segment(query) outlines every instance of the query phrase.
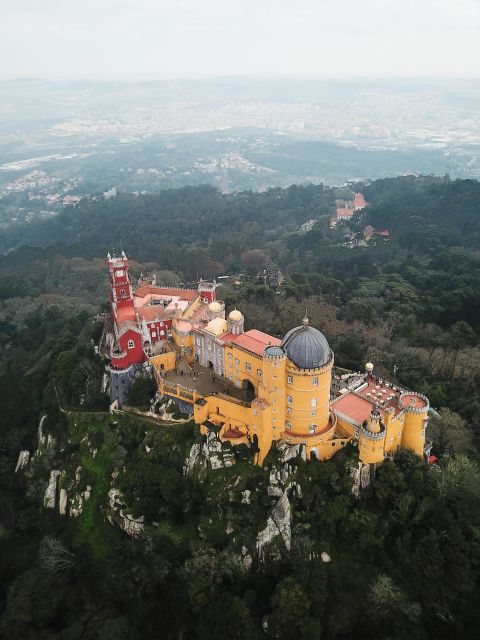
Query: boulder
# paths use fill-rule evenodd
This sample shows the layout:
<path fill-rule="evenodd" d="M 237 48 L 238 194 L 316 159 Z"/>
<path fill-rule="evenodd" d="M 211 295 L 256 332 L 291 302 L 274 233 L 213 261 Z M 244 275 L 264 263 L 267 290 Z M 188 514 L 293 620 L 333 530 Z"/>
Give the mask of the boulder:
<path fill-rule="evenodd" d="M 251 491 L 249 490 L 245 490 L 243 491 L 242 492 L 242 504 L 250 504 L 250 499 Z"/>
<path fill-rule="evenodd" d="M 25 451 L 20 451 L 18 459 L 15 470 L 15 473 L 22 469 L 28 464 L 30 456 L 30 454 L 28 450 L 23 450 Z"/>
<path fill-rule="evenodd" d="M 281 536 L 287 550 L 290 550 L 291 544 L 291 510 L 287 490 L 285 490 L 275 505 L 267 521 L 266 527 L 258 533 L 256 544 L 257 548 L 257 552 L 261 560 L 265 560 L 265 547 L 271 543 L 276 536 Z"/>
<path fill-rule="evenodd" d="M 68 494 L 66 490 L 67 489 L 62 488 L 60 491 L 59 500 L 59 512 L 61 515 L 65 515 L 66 513 L 67 506 L 68 502 Z"/>
<path fill-rule="evenodd" d="M 58 477 L 61 471 L 55 470 L 50 471 L 50 476 L 48 485 L 44 495 L 44 507 L 54 509 L 56 504 L 56 500 Z"/>

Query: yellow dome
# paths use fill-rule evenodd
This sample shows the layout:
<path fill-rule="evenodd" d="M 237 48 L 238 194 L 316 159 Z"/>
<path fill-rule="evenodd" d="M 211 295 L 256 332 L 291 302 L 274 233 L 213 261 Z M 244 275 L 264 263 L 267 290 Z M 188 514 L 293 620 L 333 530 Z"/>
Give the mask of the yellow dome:
<path fill-rule="evenodd" d="M 229 315 L 229 319 L 233 321 L 241 321 L 244 319 L 242 314 L 239 310 L 235 309 L 231 311 Z"/>
<path fill-rule="evenodd" d="M 365 366 L 365 370 L 370 373 L 371 372 L 373 371 L 374 367 L 374 366 L 371 362 L 367 362 Z"/>
<path fill-rule="evenodd" d="M 213 313 L 217 313 L 221 311 L 222 310 L 222 306 L 216 301 L 214 301 L 209 304 L 208 310 Z"/>
<path fill-rule="evenodd" d="M 222 334 L 227 331 L 227 322 L 222 318 L 215 318 L 208 323 L 205 330 L 217 336 Z"/>

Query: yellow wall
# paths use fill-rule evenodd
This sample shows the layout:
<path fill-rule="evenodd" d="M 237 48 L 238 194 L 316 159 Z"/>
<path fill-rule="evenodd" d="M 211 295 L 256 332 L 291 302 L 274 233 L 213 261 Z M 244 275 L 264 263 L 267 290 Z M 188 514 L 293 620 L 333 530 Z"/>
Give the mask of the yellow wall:
<path fill-rule="evenodd" d="M 224 356 L 224 374 L 227 379 L 237 386 L 241 388 L 243 380 L 249 380 L 257 393 L 259 384 L 263 376 L 263 358 L 249 353 L 240 348 L 235 345 L 226 345 Z M 257 370 L 262 371 L 262 377 L 257 376 Z M 247 364 L 251 367 L 251 371 L 247 371 Z"/>
<path fill-rule="evenodd" d="M 280 439 L 285 428 L 286 412 L 285 395 L 286 373 L 286 358 L 269 358 L 268 356 L 263 358 L 263 374 L 261 383 L 259 385 L 258 396 L 268 401 L 271 406 L 271 417 L 272 439 L 276 441 Z"/>
<path fill-rule="evenodd" d="M 377 439 L 373 437 L 376 434 L 367 435 L 361 428 L 360 430 L 358 442 L 360 460 L 365 464 L 378 464 L 384 461 L 384 454 L 385 432 L 383 432 L 383 437 Z"/>
<path fill-rule="evenodd" d="M 425 441 L 425 427 L 428 416 L 428 409 L 422 412 L 414 413 L 405 408 L 404 415 L 404 425 L 402 435 L 401 444 L 402 448 L 411 449 L 419 456 L 423 456 Z"/>
<path fill-rule="evenodd" d="M 149 358 L 149 364 L 156 368 L 158 371 L 162 370 L 162 364 L 163 366 L 163 370 L 168 371 L 175 369 L 176 365 L 176 355 L 173 351 L 168 351 L 168 352 Z"/>
<path fill-rule="evenodd" d="M 287 360 L 286 373 L 286 391 L 285 395 L 286 411 L 286 421 L 292 425 L 289 431 L 292 435 L 310 435 L 310 425 L 316 425 L 318 431 L 322 430 L 326 425 L 329 419 L 329 408 L 331 373 L 333 359 L 322 368 L 311 370 L 300 370 L 291 361 Z M 312 401 L 316 401 L 316 406 L 312 406 Z M 288 403 L 288 397 L 292 399 Z M 314 384 L 315 379 L 318 384 Z"/>

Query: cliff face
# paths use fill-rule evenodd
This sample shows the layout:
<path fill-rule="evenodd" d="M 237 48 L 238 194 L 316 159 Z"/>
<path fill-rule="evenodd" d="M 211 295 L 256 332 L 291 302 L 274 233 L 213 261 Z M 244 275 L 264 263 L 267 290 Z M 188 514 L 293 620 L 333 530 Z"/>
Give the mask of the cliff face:
<path fill-rule="evenodd" d="M 112 527 L 133 538 L 141 539 L 150 546 L 160 532 L 173 540 L 201 546 L 221 546 L 230 553 L 244 570 L 249 570 L 253 563 L 263 563 L 297 551 L 305 535 L 303 520 L 310 498 L 311 470 L 317 474 L 325 463 L 306 463 L 304 448 L 281 445 L 271 452 L 263 468 L 253 465 L 248 447 L 232 448 L 229 443 L 222 443 L 213 432 L 201 437 L 193 424 L 153 426 L 133 416 L 77 413 L 68 416 L 66 432 L 57 440 L 48 434 L 48 418 L 43 418 L 39 427 L 38 450 L 30 457 L 28 452 L 21 452 L 16 472 L 22 473 L 43 492 L 43 506 L 65 518 L 75 518 L 78 522 L 78 535 L 83 542 L 92 545 L 101 554 L 102 543 L 99 532 Z M 315 551 L 330 559 L 330 545 L 324 540 L 324 547 Z M 355 472 L 354 492 L 358 495 L 359 485 Z M 347 492 L 349 474 L 346 470 Z M 315 553 L 309 548 L 307 554 Z"/>

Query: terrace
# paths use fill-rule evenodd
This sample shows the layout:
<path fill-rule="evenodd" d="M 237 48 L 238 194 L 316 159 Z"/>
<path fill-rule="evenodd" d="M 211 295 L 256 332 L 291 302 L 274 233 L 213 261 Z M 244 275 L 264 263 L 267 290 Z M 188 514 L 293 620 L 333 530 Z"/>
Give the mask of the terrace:
<path fill-rule="evenodd" d="M 230 399 L 238 402 L 242 404 L 250 404 L 252 396 L 250 391 L 238 388 L 229 381 L 216 375 L 211 368 L 206 368 L 195 362 L 191 367 L 181 358 L 176 369 L 167 372 L 159 371 L 158 373 L 167 387 L 178 387 L 188 393 L 195 392 L 202 396 L 217 394 L 226 396 Z"/>

